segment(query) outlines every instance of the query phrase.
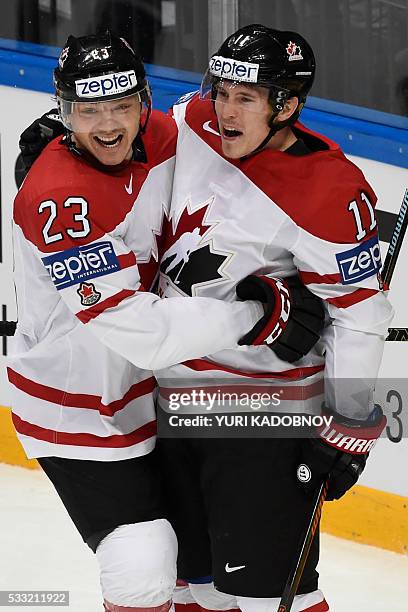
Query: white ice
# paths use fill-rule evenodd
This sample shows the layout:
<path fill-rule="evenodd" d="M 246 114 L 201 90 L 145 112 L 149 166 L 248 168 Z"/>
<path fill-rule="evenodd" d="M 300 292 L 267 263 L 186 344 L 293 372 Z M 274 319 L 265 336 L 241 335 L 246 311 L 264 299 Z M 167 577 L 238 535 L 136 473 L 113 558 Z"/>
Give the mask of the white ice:
<path fill-rule="evenodd" d="M 102 612 L 98 573 L 94 555 L 81 540 L 53 489 L 43 473 L 0 464 L 0 590 L 70 590 L 70 608 L 58 607 L 69 612 Z M 408 612 L 408 557 L 382 550 L 323 535 L 320 566 L 321 586 L 331 606 L 331 612 Z M 13 606 L 9 611 L 24 612 L 32 608 Z"/>

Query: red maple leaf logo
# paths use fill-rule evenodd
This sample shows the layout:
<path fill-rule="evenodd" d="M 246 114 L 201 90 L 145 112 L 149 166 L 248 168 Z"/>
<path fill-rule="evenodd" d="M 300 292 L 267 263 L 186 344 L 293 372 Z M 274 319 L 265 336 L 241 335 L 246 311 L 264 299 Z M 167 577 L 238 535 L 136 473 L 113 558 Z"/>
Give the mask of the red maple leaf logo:
<path fill-rule="evenodd" d="M 94 292 L 94 286 L 91 284 L 83 283 L 82 282 L 81 287 L 78 291 L 79 294 L 84 298 L 90 297 Z"/>
<path fill-rule="evenodd" d="M 205 224 L 204 219 L 210 202 L 206 202 L 204 206 L 195 211 L 190 213 L 187 206 L 183 211 L 174 230 L 171 218 L 169 219 L 165 216 L 163 224 L 163 239 L 160 248 L 160 258 L 169 248 L 173 244 L 179 239 L 181 235 L 187 232 L 193 232 L 195 228 L 199 228 L 200 236 L 203 236 L 208 229 L 212 225 L 211 223 Z"/>
<path fill-rule="evenodd" d="M 292 55 L 295 53 L 297 46 L 294 42 L 290 41 L 286 49 L 288 54 L 291 55 Z"/>

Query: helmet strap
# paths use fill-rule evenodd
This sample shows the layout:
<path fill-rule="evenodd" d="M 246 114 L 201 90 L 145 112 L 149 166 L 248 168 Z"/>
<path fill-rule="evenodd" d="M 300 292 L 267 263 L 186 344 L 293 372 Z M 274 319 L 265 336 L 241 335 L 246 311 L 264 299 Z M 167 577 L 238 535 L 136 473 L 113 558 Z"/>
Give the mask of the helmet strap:
<path fill-rule="evenodd" d="M 269 131 L 267 135 L 261 143 L 251 152 L 240 158 L 242 162 L 243 161 L 249 158 L 266 147 L 266 146 L 272 138 L 281 128 L 280 126 L 278 127 L 277 128 L 278 124 L 272 124 L 274 125 L 270 125 L 270 127 Z M 277 116 L 278 113 L 277 113 L 273 116 Z"/>
<path fill-rule="evenodd" d="M 268 122 L 269 130 L 268 134 L 260 144 L 250 153 L 240 158 L 242 162 L 258 152 L 264 149 L 266 146 L 277 132 L 286 127 L 290 127 L 296 122 L 303 107 L 303 103 L 299 102 L 296 110 L 289 119 L 279 122 L 275 122 L 276 117 L 278 116 L 280 111 L 274 110 Z"/>
<path fill-rule="evenodd" d="M 146 103 L 147 109 L 147 111 L 145 119 L 142 125 L 141 121 L 140 123 L 139 132 L 137 133 L 144 134 L 147 128 L 147 125 L 152 111 L 152 107 L 151 100 L 150 100 Z"/>
<path fill-rule="evenodd" d="M 112 174 L 125 168 L 130 162 L 135 161 L 142 163 L 147 163 L 147 157 L 141 136 L 143 132 L 141 128 L 132 143 L 132 158 L 124 160 L 119 164 L 113 165 L 104 165 L 93 155 L 87 151 L 79 148 L 78 147 L 72 137 L 73 133 L 67 129 L 63 142 L 74 156 L 82 159 L 88 164 L 101 171 L 108 174 Z M 146 128 L 147 120 L 146 119 L 143 126 L 144 130 Z"/>

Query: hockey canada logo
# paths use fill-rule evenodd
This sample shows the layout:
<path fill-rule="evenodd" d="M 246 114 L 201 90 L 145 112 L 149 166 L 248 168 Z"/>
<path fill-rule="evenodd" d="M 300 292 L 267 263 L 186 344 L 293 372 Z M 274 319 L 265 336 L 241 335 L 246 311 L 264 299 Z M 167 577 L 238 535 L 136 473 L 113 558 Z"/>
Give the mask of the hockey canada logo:
<path fill-rule="evenodd" d="M 96 304 L 100 300 L 101 296 L 100 292 L 96 291 L 95 287 L 93 283 L 87 283 L 83 282 L 77 290 L 77 292 L 81 299 L 81 304 L 84 306 L 90 306 Z"/>
<path fill-rule="evenodd" d="M 215 249 L 209 235 L 214 225 L 206 220 L 206 213 L 213 199 L 193 211 L 188 204 L 181 215 L 175 228 L 168 220 L 168 226 L 162 231 L 166 237 L 160 266 L 162 286 L 171 282 L 173 286 L 179 293 L 191 296 L 196 295 L 196 291 L 199 286 L 205 286 L 220 282 L 227 278 L 223 271 L 233 254 Z"/>
<path fill-rule="evenodd" d="M 288 59 L 290 61 L 303 60 L 302 52 L 300 46 L 295 43 L 291 41 L 287 44 L 286 50 L 289 56 Z"/>

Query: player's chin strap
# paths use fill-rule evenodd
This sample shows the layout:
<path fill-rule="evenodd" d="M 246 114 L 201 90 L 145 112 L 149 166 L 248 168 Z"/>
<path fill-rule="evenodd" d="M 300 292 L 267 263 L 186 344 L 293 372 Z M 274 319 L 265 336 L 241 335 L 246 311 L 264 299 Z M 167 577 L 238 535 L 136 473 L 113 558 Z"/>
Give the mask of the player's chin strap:
<path fill-rule="evenodd" d="M 104 165 L 94 156 L 84 149 L 80 149 L 72 138 L 73 134 L 67 130 L 62 142 L 66 145 L 70 152 L 77 157 L 79 157 L 97 169 L 105 173 L 113 174 L 125 168 L 133 161 L 143 163 L 147 163 L 147 157 L 144 145 L 142 140 L 141 135 L 145 131 L 146 123 L 145 121 L 143 128 L 140 129 L 132 144 L 132 149 L 133 153 L 131 158 L 123 161 L 119 164 L 113 165 Z"/>
<path fill-rule="evenodd" d="M 279 122 L 275 122 L 275 120 L 281 111 L 283 109 L 277 110 L 279 109 L 274 108 L 272 115 L 269 120 L 268 124 L 270 129 L 267 135 L 263 141 L 250 153 L 240 158 L 241 161 L 244 161 L 265 148 L 274 135 L 279 131 L 286 127 L 292 126 L 297 120 L 304 105 L 304 102 L 299 102 L 296 110 L 290 118 L 286 120 Z"/>

